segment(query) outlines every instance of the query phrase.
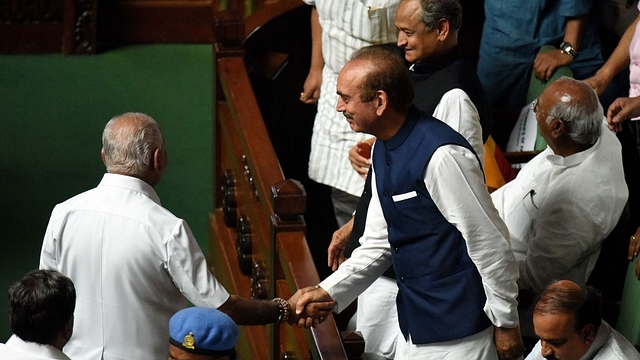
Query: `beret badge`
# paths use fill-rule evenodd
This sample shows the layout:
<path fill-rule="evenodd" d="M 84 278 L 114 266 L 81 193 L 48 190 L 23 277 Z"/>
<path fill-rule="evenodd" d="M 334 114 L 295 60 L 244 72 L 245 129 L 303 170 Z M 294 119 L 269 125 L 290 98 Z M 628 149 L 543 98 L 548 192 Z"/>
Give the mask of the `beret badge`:
<path fill-rule="evenodd" d="M 195 349 L 195 339 L 193 335 L 193 332 L 189 332 L 185 337 L 182 346 L 188 349 Z"/>

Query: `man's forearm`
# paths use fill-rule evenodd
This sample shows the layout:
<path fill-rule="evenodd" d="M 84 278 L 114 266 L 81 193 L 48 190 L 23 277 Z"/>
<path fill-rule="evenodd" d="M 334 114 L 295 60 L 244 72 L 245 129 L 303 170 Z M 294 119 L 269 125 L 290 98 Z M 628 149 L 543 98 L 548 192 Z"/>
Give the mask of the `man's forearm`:
<path fill-rule="evenodd" d="M 238 325 L 256 325 L 273 323 L 277 322 L 279 315 L 279 306 L 277 302 L 266 300 L 259 300 L 241 297 L 236 295 L 230 295 L 229 299 L 222 305 L 218 309 L 231 317 Z"/>

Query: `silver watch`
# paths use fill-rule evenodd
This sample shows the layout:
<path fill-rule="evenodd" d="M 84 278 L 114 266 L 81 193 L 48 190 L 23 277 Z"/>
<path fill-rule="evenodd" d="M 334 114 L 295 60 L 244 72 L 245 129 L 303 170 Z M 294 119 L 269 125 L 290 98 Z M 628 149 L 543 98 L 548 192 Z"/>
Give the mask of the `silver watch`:
<path fill-rule="evenodd" d="M 575 58 L 578 54 L 573 47 L 569 42 L 562 42 L 560 45 L 559 50 L 560 48 L 561 52 L 566 54 L 572 57 L 573 58 Z"/>

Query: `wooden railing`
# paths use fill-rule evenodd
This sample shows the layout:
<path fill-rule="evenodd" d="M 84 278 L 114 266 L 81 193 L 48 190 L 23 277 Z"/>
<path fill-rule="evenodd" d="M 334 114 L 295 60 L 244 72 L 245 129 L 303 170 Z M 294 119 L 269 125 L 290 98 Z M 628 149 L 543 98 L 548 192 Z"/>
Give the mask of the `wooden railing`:
<path fill-rule="evenodd" d="M 256 98 L 246 65 L 246 55 L 252 49 L 245 49 L 247 38 L 255 34 L 256 30 L 285 13 L 304 6 L 302 1 L 279 1 L 271 8 L 264 7 L 245 20 L 243 16 L 231 11 L 218 12 L 214 18 L 216 40 L 214 44 L 216 77 L 214 163 L 216 210 L 210 217 L 210 261 L 216 276 L 230 292 L 244 296 L 265 299 L 276 297 L 288 298 L 299 288 L 317 284 L 320 280 L 306 242 L 305 231 L 306 192 L 299 182 L 285 178 Z M 257 326 L 243 326 L 237 349 L 240 359 L 347 359 L 335 322 L 332 317 L 322 324 L 309 330 L 285 325 Z M 275 55 L 267 68 L 278 69 L 285 65 L 287 57 Z"/>

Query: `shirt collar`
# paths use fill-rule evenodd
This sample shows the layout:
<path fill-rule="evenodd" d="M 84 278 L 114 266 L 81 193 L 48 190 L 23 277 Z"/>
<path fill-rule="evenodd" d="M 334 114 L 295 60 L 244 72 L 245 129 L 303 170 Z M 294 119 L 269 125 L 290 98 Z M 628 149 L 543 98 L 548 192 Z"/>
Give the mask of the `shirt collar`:
<path fill-rule="evenodd" d="M 140 179 L 135 177 L 111 173 L 105 173 L 99 185 L 97 186 L 107 186 L 124 188 L 132 191 L 140 193 L 148 197 L 153 201 L 159 205 L 162 205 L 159 197 L 155 191 L 152 186 Z"/>
<path fill-rule="evenodd" d="M 385 146 L 388 150 L 392 150 L 400 146 L 408 137 L 411 133 L 413 129 L 416 125 L 421 113 L 413 104 L 405 120 L 396 134 L 388 140 L 384 142 Z"/>
<path fill-rule="evenodd" d="M 550 147 L 547 147 L 548 155 L 547 153 L 546 158 L 552 165 L 564 167 L 572 167 L 580 164 L 584 161 L 595 152 L 600 150 L 596 150 L 599 148 L 602 141 L 602 134 L 593 146 L 585 150 L 566 157 L 563 157 L 559 155 L 556 155 Z"/>
<path fill-rule="evenodd" d="M 53 346 L 46 344 L 40 344 L 32 342 L 28 342 L 23 340 L 19 337 L 17 335 L 13 334 L 6 343 L 6 345 L 12 348 L 26 352 L 31 354 L 36 353 L 46 358 L 65 360 L 70 360 L 62 351 L 58 349 Z"/>
<path fill-rule="evenodd" d="M 447 67 L 456 61 L 462 58 L 462 54 L 459 48 L 457 46 L 447 53 L 447 54 L 429 59 L 423 62 L 411 64 L 409 68 L 412 71 L 417 74 L 431 74 L 441 70 Z"/>

